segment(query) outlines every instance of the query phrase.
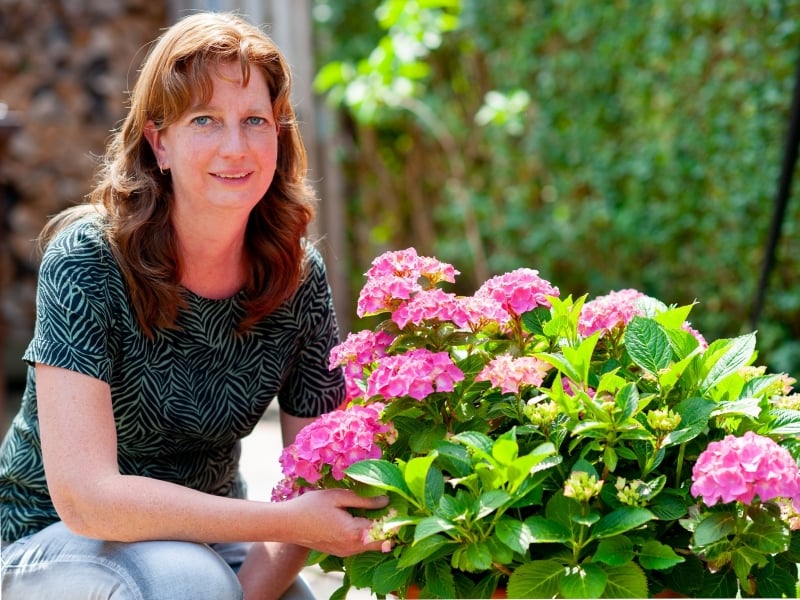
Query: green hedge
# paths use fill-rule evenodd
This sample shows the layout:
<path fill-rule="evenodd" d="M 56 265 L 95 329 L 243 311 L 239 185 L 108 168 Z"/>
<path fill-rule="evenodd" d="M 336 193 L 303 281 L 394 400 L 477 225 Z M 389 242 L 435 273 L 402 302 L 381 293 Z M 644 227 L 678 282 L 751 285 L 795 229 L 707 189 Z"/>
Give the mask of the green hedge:
<path fill-rule="evenodd" d="M 471 292 L 485 276 L 521 266 L 533 267 L 565 291 L 596 295 L 631 286 L 670 303 L 701 302 L 692 315 L 694 325 L 709 337 L 733 336 L 749 329 L 777 186 L 800 47 L 800 0 L 672 0 L 596 2 L 592 0 L 389 0 L 316 2 L 320 46 L 318 86 L 336 108 L 348 143 L 341 146 L 340 160 L 348 179 L 349 240 L 355 291 L 372 256 L 384 250 L 411 246 L 454 263 L 462 272 L 463 291 Z M 759 332 L 763 357 L 776 369 L 800 374 L 800 250 L 797 233 L 800 199 L 790 201 Z"/>

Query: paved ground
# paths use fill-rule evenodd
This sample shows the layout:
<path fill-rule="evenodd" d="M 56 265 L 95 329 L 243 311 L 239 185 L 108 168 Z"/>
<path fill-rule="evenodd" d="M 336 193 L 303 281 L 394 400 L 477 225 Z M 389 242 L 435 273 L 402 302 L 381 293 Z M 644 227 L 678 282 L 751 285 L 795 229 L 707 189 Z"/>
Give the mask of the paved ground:
<path fill-rule="evenodd" d="M 255 500 L 269 500 L 272 488 L 282 477 L 277 459 L 282 447 L 276 402 L 275 401 L 252 434 L 243 440 L 243 449 L 241 463 L 241 470 L 248 483 L 249 496 Z M 306 567 L 303 575 L 319 600 L 326 599 L 341 585 L 341 574 L 328 574 L 315 567 Z M 366 590 L 351 589 L 347 596 L 347 600 L 366 600 L 376 598 Z"/>

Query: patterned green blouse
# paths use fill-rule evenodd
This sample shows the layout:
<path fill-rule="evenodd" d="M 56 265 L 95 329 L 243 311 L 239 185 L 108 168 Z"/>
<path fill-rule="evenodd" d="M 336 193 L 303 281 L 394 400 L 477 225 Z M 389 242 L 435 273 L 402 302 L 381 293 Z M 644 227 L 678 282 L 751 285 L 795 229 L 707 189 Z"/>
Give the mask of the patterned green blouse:
<path fill-rule="evenodd" d="M 313 247 L 307 246 L 308 272 L 296 294 L 244 335 L 234 331 L 243 312 L 239 296 L 224 300 L 210 300 L 188 293 L 189 308 L 179 314 L 179 330 L 160 331 L 150 340 L 141 331 L 127 297 L 120 269 L 113 258 L 97 218 L 81 220 L 64 229 L 49 244 L 40 267 L 35 335 L 23 357 L 29 364 L 42 363 L 73 370 L 107 382 L 110 386 L 118 439 L 118 460 L 121 473 L 152 477 L 222 496 L 245 497 L 246 490 L 238 470 L 240 439 L 252 431 L 274 397 L 288 414 L 301 417 L 315 417 L 340 405 L 344 397 L 342 372 L 328 369 L 327 354 L 338 341 L 338 331 L 323 260 Z M 21 407 L 0 448 L 0 535 L 8 542 L 33 533 L 58 520 L 48 492 L 41 456 L 34 368 L 30 365 Z"/>

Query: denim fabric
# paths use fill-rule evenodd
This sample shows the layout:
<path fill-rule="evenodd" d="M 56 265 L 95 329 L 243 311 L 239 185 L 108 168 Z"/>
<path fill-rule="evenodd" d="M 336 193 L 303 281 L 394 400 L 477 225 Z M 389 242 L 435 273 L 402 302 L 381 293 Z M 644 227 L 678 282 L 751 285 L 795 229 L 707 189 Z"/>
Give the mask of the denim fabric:
<path fill-rule="evenodd" d="M 221 544 L 213 545 L 176 541 L 153 541 L 129 543 L 105 542 L 75 535 L 60 522 L 2 548 L 2 599 L 8 600 L 242 600 L 243 594 L 236 573 L 247 551 L 248 544 Z M 313 594 L 299 578 L 283 597 L 287 600 L 314 599 Z"/>

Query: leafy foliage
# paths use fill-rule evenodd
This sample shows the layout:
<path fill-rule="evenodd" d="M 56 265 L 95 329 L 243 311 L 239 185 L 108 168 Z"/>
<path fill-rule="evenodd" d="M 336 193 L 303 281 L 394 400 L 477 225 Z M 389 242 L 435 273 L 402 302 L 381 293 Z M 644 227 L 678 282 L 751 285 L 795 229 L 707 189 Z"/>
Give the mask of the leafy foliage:
<path fill-rule="evenodd" d="M 701 297 L 705 309 L 694 324 L 713 337 L 732 337 L 748 330 L 779 171 L 800 40 L 799 0 L 605 2 L 530 0 L 354 0 L 317 2 L 321 40 L 318 87 L 340 111 L 343 132 L 352 143 L 342 144 L 341 160 L 349 179 L 349 236 L 355 277 L 372 256 L 384 250 L 410 246 L 464 265 L 465 280 L 475 286 L 492 274 L 530 263 L 571 290 L 593 294 L 629 286 L 688 305 Z M 774 368 L 788 372 L 800 370 L 800 236 L 800 202 L 792 202 L 783 225 L 783 235 L 760 329 L 761 350 Z"/>

